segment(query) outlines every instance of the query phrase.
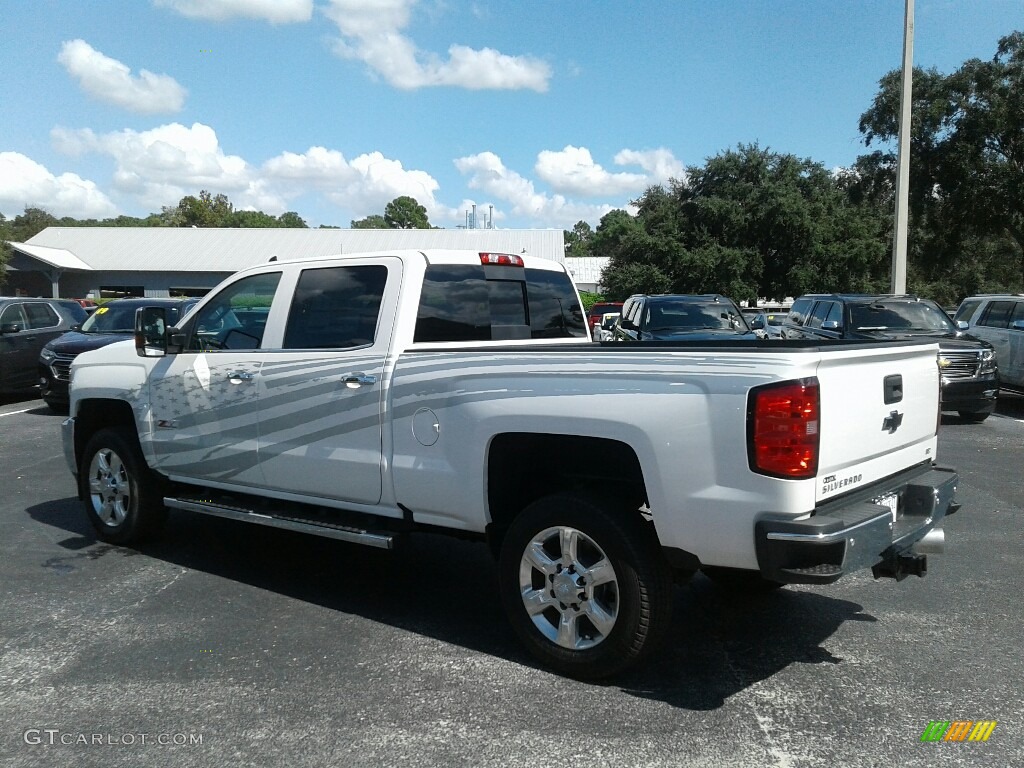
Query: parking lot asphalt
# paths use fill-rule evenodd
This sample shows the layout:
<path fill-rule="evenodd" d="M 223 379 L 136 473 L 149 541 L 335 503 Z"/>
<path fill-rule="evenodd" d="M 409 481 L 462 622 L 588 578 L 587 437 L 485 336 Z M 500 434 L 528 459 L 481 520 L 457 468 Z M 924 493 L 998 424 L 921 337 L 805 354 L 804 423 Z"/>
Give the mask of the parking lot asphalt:
<path fill-rule="evenodd" d="M 576 683 L 537 668 L 515 641 L 498 604 L 494 567 L 484 546 L 425 535 L 392 553 L 174 511 L 162 539 L 137 550 L 97 542 L 78 502 L 58 441 L 60 419 L 36 399 L 0 399 L 0 761 L 7 766 L 532 766 L 780 766 L 1024 766 L 1024 573 L 1021 547 L 1024 540 L 1024 397 L 1006 396 L 996 416 L 978 425 L 943 416 L 938 461 L 959 469 L 961 511 L 946 522 L 947 553 L 930 557 L 927 577 L 878 582 L 861 572 L 828 587 L 790 587 L 763 598 L 737 599 L 698 576 L 676 591 L 672 638 L 647 666 L 603 684 Z M 921 736 L 931 721 L 996 721 L 987 742 L 922 742 Z"/>

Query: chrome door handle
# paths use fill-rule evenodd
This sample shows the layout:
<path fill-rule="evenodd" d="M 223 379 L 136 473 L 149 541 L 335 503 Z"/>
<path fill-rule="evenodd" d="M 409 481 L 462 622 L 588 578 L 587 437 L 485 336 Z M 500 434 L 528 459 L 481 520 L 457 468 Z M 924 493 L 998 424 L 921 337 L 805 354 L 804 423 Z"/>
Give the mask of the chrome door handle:
<path fill-rule="evenodd" d="M 244 381 L 250 381 L 255 378 L 255 374 L 251 372 L 241 371 L 237 371 L 228 374 L 228 379 L 233 383 L 240 383 Z"/>
<path fill-rule="evenodd" d="M 363 385 L 370 385 L 375 384 L 377 380 L 376 376 L 359 373 L 345 375 L 342 380 L 345 385 L 351 388 L 354 388 Z"/>

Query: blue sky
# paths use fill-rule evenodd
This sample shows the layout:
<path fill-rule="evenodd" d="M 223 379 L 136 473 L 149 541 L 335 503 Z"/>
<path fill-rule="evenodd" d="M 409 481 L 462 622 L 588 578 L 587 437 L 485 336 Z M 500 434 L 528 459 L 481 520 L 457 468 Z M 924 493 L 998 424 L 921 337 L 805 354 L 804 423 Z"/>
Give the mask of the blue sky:
<path fill-rule="evenodd" d="M 311 225 L 340 225 L 376 213 L 398 195 L 411 195 L 427 207 L 431 224 L 451 228 L 465 224 L 469 206 L 493 213 L 496 228 L 570 228 L 581 219 L 596 227 L 602 215 L 738 143 L 753 143 L 839 167 L 866 151 L 856 128 L 884 73 L 901 65 L 904 0 L 674 0 L 643 2 L 576 0 L 6 0 L 0 8 L 6 34 L 0 66 L 0 211 L 11 219 L 28 205 L 75 217 L 142 216 L 203 189 L 226 194 L 237 208 L 297 212 Z M 991 59 L 1000 37 L 1024 26 L 1024 0 L 916 0 L 914 63 L 949 73 L 970 57 Z"/>

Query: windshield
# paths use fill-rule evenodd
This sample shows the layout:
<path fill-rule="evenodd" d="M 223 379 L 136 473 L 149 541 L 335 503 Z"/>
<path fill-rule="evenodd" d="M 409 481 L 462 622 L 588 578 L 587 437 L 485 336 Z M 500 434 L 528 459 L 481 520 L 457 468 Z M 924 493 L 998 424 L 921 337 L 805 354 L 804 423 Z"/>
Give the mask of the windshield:
<path fill-rule="evenodd" d="M 956 328 L 945 312 L 935 305 L 922 301 L 910 301 L 890 302 L 881 301 L 866 305 L 852 305 L 851 310 L 851 322 L 856 331 L 893 331 L 906 333 L 931 332 L 956 333 Z"/>
<path fill-rule="evenodd" d="M 727 305 L 714 303 L 702 304 L 690 302 L 658 302 L 649 307 L 645 330 L 650 332 L 667 331 L 680 331 L 723 330 L 744 333 L 749 331 L 747 324 L 739 311 Z"/>
<path fill-rule="evenodd" d="M 134 303 L 122 305 L 115 302 L 96 309 L 82 325 L 80 330 L 84 333 L 120 333 L 129 334 L 134 332 L 136 310 L 144 305 Z M 172 326 L 179 317 L 179 306 L 167 306 L 167 323 Z"/>

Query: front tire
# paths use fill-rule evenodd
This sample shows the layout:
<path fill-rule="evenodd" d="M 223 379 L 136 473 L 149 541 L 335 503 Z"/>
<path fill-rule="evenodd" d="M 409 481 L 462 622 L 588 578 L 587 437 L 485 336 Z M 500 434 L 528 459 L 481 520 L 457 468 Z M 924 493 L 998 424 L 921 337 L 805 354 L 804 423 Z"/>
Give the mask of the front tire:
<path fill-rule="evenodd" d="M 543 663 L 561 673 L 579 679 L 595 679 L 616 674 L 638 662 L 654 648 L 667 630 L 671 616 L 672 579 L 651 525 L 626 506 L 613 510 L 601 503 L 571 495 L 553 495 L 532 503 L 514 520 L 503 540 L 499 562 L 499 590 L 512 627 L 530 652 Z"/>
<path fill-rule="evenodd" d="M 146 465 L 134 435 L 122 427 L 99 430 L 88 442 L 82 457 L 79 475 L 81 497 L 85 500 L 87 514 L 99 538 L 113 544 L 128 544 L 142 540 L 155 534 L 166 520 L 166 510 L 163 506 L 158 479 Z"/>

